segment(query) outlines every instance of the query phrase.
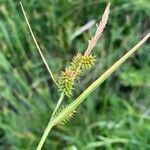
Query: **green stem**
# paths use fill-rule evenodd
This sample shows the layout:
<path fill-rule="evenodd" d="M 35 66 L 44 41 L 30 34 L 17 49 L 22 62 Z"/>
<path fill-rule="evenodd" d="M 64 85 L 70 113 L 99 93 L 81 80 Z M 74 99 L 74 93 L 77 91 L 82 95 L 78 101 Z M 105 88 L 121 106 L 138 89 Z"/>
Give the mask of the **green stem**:
<path fill-rule="evenodd" d="M 53 112 L 50 120 L 52 120 L 53 119 L 56 112 L 60 106 L 62 102 L 62 100 L 63 100 L 65 95 L 63 94 L 65 93 L 62 93 L 59 99 Z"/>
<path fill-rule="evenodd" d="M 41 150 L 42 147 L 50 131 L 53 126 L 52 121 L 55 115 L 55 114 L 60 106 L 62 102 L 62 100 L 63 100 L 65 95 L 63 94 L 65 93 L 62 93 L 59 99 L 53 112 L 48 124 L 46 128 L 40 141 L 38 145 L 37 150 Z"/>
<path fill-rule="evenodd" d="M 49 123 L 51 122 L 50 120 L 48 124 L 41 139 L 38 145 L 36 150 L 41 150 L 42 147 L 49 133 L 53 126 L 53 124 Z"/>

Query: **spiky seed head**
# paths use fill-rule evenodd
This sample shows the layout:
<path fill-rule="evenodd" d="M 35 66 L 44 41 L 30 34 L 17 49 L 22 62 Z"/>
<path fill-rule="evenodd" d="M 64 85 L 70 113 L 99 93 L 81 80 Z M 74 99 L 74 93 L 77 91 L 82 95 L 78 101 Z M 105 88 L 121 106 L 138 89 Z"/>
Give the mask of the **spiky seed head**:
<path fill-rule="evenodd" d="M 84 55 L 82 56 L 81 67 L 84 71 L 85 70 L 91 69 L 94 64 L 95 60 L 95 55 L 94 57 L 91 53 L 90 55 Z"/>
<path fill-rule="evenodd" d="M 60 124 L 64 125 L 68 122 L 75 116 L 76 110 L 71 110 L 73 111 L 69 113 L 71 114 L 66 115 L 63 120 L 63 121 L 58 122 L 55 124 Z M 62 105 L 56 112 L 54 116 L 55 118 L 68 106 L 66 105 Z"/>
<path fill-rule="evenodd" d="M 82 61 L 82 56 L 79 52 L 77 55 L 73 57 L 70 67 L 70 69 L 74 71 L 78 77 L 79 74 L 80 76 L 81 70 L 82 69 L 78 69 Z"/>
<path fill-rule="evenodd" d="M 84 55 L 78 54 L 75 56 L 74 57 L 71 64 L 70 69 L 76 72 L 76 75 L 79 76 L 83 73 L 82 72 L 86 70 L 91 68 L 94 64 L 95 60 L 95 56 L 91 55 L 93 54 L 88 55 Z"/>
<path fill-rule="evenodd" d="M 74 89 L 73 85 L 74 87 L 75 72 L 71 70 L 66 68 L 65 71 L 61 72 L 61 75 L 59 79 L 59 90 L 67 96 L 70 97 L 72 94 L 72 90 Z"/>
<path fill-rule="evenodd" d="M 72 95 L 72 91 L 74 88 L 75 81 L 74 83 L 75 78 L 82 75 L 84 71 L 88 70 L 89 69 L 93 66 L 95 61 L 95 57 L 92 54 L 88 55 L 77 54 L 73 59 L 69 68 L 66 68 L 65 71 L 61 72 L 61 75 L 59 79 L 59 90 L 67 96 L 70 97 Z"/>

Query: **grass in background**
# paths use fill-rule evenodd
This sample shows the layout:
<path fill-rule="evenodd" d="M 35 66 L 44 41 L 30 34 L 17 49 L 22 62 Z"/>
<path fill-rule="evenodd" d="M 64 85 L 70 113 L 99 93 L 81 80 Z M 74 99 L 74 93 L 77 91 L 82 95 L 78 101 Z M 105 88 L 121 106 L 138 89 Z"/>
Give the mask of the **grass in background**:
<path fill-rule="evenodd" d="M 44 145 L 44 149 L 61 149 L 65 150 L 82 149 L 110 149 L 141 149 L 145 150 L 150 148 L 149 142 L 150 138 L 149 134 L 150 130 L 149 105 L 150 80 L 149 73 L 150 58 L 148 54 L 150 46 L 148 44 L 143 47 L 119 70 L 92 94 L 88 97 L 86 102 L 78 109 L 78 112 L 71 122 L 64 126 L 59 126 L 54 129 Z M 29 150 L 34 150 L 36 147 L 49 118 L 58 97 L 55 86 L 49 78 L 49 74 L 44 66 L 25 23 L 18 1 L 2 1 L 0 4 L 0 45 L 1 49 L 0 54 L 0 143 L 0 149 Z M 83 25 L 92 19 L 100 20 L 100 16 L 106 5 L 107 1 L 96 1 L 89 0 L 85 1 L 81 0 L 74 1 L 70 0 L 47 0 L 41 1 L 37 0 L 33 0 L 29 2 L 23 1 L 24 6 L 27 12 L 32 28 L 41 47 L 56 77 L 64 67 L 71 59 L 77 50 L 83 52 L 87 46 L 86 42 L 93 34 L 95 30 L 94 26 L 79 36 L 72 40 L 72 34 Z M 82 79 L 80 86 L 76 92 L 76 96 L 95 79 L 121 55 L 138 41 L 148 31 L 150 16 L 149 14 L 150 8 L 149 0 L 123 0 L 121 1 L 111 0 L 111 13 L 107 28 L 102 38 L 98 43 L 94 51 L 99 59 L 95 70 Z"/>

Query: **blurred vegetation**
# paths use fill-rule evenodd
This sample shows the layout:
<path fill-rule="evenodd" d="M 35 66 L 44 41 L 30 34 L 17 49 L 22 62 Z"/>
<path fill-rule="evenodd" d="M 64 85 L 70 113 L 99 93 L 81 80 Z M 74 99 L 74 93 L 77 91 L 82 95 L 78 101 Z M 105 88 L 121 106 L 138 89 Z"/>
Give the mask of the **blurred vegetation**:
<path fill-rule="evenodd" d="M 120 150 L 146 150 L 150 149 L 150 93 L 150 57 L 149 53 L 150 45 L 147 43 L 115 73 L 95 91 L 89 96 L 82 106 L 80 106 L 76 115 L 67 125 L 56 127 L 46 141 L 43 149 L 49 150 L 95 150 L 99 149 Z M 46 126 L 57 101 L 59 94 L 56 87 L 50 78 L 48 73 L 33 42 L 32 38 L 29 32 L 18 1 L 16 0 L 2 0 L 0 3 L 0 150 L 33 150 L 35 149 Z M 74 39 L 71 38 L 74 32 L 92 19 L 99 21 L 106 5 L 109 1 L 105 0 L 35 0 L 25 1 L 23 3 L 33 30 L 40 46 L 55 76 L 58 77 L 61 71 L 70 61 L 73 56 L 78 52 L 84 52 L 87 46 L 87 41 L 93 34 L 96 28 L 94 25 L 90 29 Z M 150 4 L 149 0 L 111 0 L 111 12 L 108 24 L 104 34 L 94 50 L 94 52 L 97 57 L 97 61 L 94 69 L 83 78 L 78 84 L 74 97 L 78 95 L 107 68 L 142 38 L 150 30 Z M 66 100 L 66 103 L 71 101 Z"/>

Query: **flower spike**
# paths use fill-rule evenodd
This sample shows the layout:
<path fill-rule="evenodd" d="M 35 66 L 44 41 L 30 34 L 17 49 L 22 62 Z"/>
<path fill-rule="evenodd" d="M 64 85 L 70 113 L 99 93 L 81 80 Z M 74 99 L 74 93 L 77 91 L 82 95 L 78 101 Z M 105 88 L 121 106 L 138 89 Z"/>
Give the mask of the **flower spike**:
<path fill-rule="evenodd" d="M 109 3 L 106 8 L 102 17 L 102 19 L 99 24 L 96 24 L 97 28 L 97 29 L 94 36 L 89 41 L 87 49 L 84 54 L 84 55 L 88 56 L 87 55 L 91 54 L 91 52 L 95 46 L 97 42 L 97 41 L 101 36 L 107 23 L 109 14 L 110 4 L 111 3 Z"/>

